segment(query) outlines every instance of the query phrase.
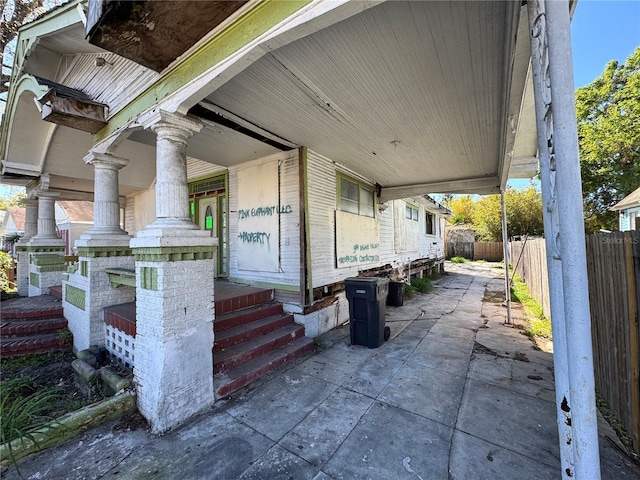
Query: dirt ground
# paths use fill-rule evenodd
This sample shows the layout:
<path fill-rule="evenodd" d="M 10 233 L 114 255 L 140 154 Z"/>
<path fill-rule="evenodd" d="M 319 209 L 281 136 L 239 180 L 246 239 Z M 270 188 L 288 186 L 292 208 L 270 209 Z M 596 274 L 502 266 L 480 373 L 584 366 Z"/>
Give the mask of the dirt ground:
<path fill-rule="evenodd" d="M 101 401 L 102 397 L 87 399 L 74 381 L 74 374 L 71 364 L 77 357 L 71 352 L 55 352 L 46 354 L 32 355 L 27 359 L 10 358 L 4 359 L 0 362 L 0 388 L 4 381 L 17 378 L 31 377 L 38 390 L 56 386 L 61 399 L 49 411 L 45 412 L 48 417 L 55 418 L 79 409 L 87 405 Z M 148 425 L 145 419 L 136 411 L 131 414 L 125 415 L 114 427 L 114 431 L 148 429 Z M 109 365 L 108 360 L 104 360 L 100 366 Z"/>

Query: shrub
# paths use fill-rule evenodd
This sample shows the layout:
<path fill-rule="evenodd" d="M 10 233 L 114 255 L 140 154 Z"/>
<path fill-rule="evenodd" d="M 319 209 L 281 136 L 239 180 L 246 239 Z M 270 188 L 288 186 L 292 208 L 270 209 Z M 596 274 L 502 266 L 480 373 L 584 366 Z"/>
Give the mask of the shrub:
<path fill-rule="evenodd" d="M 0 291 L 6 292 L 10 292 L 11 290 L 15 289 L 15 285 L 8 281 L 7 270 L 13 267 L 13 259 L 9 253 L 5 252 L 0 252 Z"/>
<path fill-rule="evenodd" d="M 415 278 L 411 280 L 411 285 L 415 288 L 417 292 L 422 293 L 427 293 L 432 290 L 432 286 L 431 281 L 427 278 Z"/>
<path fill-rule="evenodd" d="M 468 260 L 466 258 L 457 256 L 455 257 L 453 257 L 449 260 L 453 263 L 466 263 Z"/>

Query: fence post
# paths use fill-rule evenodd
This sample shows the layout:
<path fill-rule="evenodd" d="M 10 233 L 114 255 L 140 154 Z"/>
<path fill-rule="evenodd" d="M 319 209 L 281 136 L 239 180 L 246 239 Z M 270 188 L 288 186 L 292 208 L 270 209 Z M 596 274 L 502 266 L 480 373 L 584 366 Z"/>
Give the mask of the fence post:
<path fill-rule="evenodd" d="M 640 366 L 638 320 L 637 290 L 639 286 L 636 282 L 636 278 L 640 272 L 635 271 L 634 250 L 634 235 L 630 232 L 625 232 L 623 236 L 625 252 L 625 259 L 627 276 L 629 315 L 628 321 L 629 327 L 629 355 L 631 399 L 631 409 L 633 429 L 631 433 L 634 447 L 636 450 L 640 450 L 640 391 L 639 372 Z M 637 235 L 636 240 L 640 240 L 640 235 Z"/>

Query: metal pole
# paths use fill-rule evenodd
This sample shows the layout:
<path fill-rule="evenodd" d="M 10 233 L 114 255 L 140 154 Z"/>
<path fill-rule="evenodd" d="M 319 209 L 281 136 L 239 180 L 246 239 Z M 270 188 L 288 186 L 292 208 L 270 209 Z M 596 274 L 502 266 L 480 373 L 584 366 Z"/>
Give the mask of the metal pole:
<path fill-rule="evenodd" d="M 503 253 L 505 269 L 505 292 L 507 315 L 506 323 L 510 325 L 512 324 L 511 311 L 509 271 L 508 239 L 507 230 L 506 204 L 505 199 L 505 194 L 504 190 L 501 190 L 501 202 L 502 224 Z"/>
<path fill-rule="evenodd" d="M 569 1 L 545 0 L 549 57 L 549 72 L 554 125 L 553 144 L 556 162 L 556 176 L 564 307 L 566 326 L 567 345 L 570 397 L 571 403 L 567 403 L 565 407 L 572 415 L 573 442 L 575 465 L 575 478 L 582 480 L 600 480 L 600 469 L 591 330 L 583 213 L 583 201 L 581 185 L 570 32 Z"/>
<path fill-rule="evenodd" d="M 556 198 L 557 194 L 556 185 L 555 159 L 550 151 L 548 140 L 552 138 L 553 129 L 551 109 L 547 108 L 550 104 L 550 93 L 544 77 L 548 64 L 545 18 L 541 11 L 542 5 L 537 1 L 531 1 L 527 4 L 531 38 L 532 71 L 533 78 L 540 171 L 543 206 L 543 215 L 550 300 L 552 329 L 553 335 L 555 391 L 561 467 L 563 480 L 572 479 L 575 461 L 572 443 L 571 412 L 566 410 L 566 405 L 570 405 L 566 326 L 565 321 L 562 276 L 562 266 L 558 242 L 559 228 Z"/>

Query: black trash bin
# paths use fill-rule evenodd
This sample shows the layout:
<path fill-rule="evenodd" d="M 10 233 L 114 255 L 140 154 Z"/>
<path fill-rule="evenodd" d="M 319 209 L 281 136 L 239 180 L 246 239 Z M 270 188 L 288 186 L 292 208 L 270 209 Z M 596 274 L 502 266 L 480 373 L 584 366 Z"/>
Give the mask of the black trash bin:
<path fill-rule="evenodd" d="M 403 306 L 405 289 L 405 283 L 403 282 L 390 281 L 389 286 L 389 290 L 387 298 L 386 304 L 390 306 Z"/>
<path fill-rule="evenodd" d="M 372 277 L 350 277 L 345 280 L 346 295 L 349 303 L 351 345 L 362 345 L 371 348 L 378 348 L 390 335 L 390 330 L 385 325 L 385 306 L 389 282 L 388 278 Z"/>

